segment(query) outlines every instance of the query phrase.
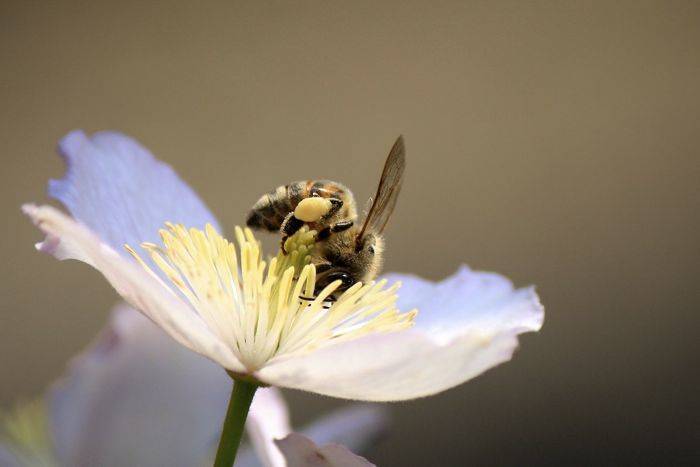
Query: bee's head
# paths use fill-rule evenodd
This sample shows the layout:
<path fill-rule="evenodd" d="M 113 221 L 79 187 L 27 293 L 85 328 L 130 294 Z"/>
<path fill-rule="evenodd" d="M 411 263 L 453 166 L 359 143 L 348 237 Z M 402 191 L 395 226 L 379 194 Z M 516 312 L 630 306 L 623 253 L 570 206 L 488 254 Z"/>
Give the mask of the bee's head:
<path fill-rule="evenodd" d="M 349 269 L 341 267 L 335 267 L 328 265 L 327 267 L 319 266 L 316 281 L 314 295 L 318 295 L 324 288 L 335 281 L 340 280 L 341 284 L 335 291 L 334 296 L 345 291 L 357 282 L 358 278 Z"/>
<path fill-rule="evenodd" d="M 359 281 L 365 283 L 374 279 L 378 273 L 382 263 L 383 241 L 381 236 L 374 234 L 364 235 L 363 241 L 357 241 L 353 244 L 349 240 L 343 248 L 338 248 L 334 254 L 326 254 L 323 258 L 329 262 L 316 266 L 316 277 L 315 296 L 319 293 L 328 285 L 340 279 L 341 284 L 332 295 L 336 298 Z"/>

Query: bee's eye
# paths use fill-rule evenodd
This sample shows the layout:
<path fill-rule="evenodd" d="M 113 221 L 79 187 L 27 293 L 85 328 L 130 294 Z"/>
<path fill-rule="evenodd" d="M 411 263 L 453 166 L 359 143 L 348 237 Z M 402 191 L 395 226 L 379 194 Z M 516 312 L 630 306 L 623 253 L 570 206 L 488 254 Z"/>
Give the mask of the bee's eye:
<path fill-rule="evenodd" d="M 332 273 L 328 275 L 328 284 L 338 280 L 342 281 L 341 288 L 347 288 L 351 286 L 354 282 L 352 278 L 348 273 L 342 272 L 335 272 L 337 273 Z"/>

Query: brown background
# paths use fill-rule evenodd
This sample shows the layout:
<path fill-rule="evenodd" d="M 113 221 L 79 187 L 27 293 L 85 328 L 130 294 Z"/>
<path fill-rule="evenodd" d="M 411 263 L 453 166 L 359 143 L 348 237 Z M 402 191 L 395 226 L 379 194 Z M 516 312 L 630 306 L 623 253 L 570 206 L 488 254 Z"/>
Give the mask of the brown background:
<path fill-rule="evenodd" d="M 62 164 L 54 154 L 55 141 L 69 129 L 118 129 L 136 137 L 161 158 L 173 164 L 231 231 L 261 192 L 292 179 L 328 177 L 349 184 L 363 200 L 373 191 L 385 153 L 399 132 L 406 136 L 409 166 L 401 201 L 390 229 L 387 270 L 411 271 L 436 280 L 452 273 L 460 262 L 508 274 L 519 284 L 536 283 L 548 312 L 543 332 L 525 337 L 514 361 L 437 397 L 392 406 L 395 428 L 370 457 L 381 465 L 503 465 L 619 463 L 688 463 L 700 454 L 698 305 L 700 90 L 700 2 L 371 2 L 218 2 L 4 2 L 0 3 L 0 203 L 3 216 L 0 347 L 0 404 L 7 405 L 21 396 L 36 395 L 62 372 L 67 359 L 81 350 L 102 325 L 117 296 L 99 276 L 81 263 L 60 263 L 32 251 L 39 234 L 18 212 L 22 201 L 43 201 L 46 180 L 62 175 Z M 296 422 L 302 422 L 340 402 L 311 395 L 290 392 Z"/>

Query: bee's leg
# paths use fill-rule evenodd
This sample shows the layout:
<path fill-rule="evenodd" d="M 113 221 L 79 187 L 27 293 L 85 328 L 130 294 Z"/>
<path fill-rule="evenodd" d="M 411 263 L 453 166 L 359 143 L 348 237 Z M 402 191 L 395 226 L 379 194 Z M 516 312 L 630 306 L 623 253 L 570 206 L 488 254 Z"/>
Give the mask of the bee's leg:
<path fill-rule="evenodd" d="M 316 241 L 326 240 L 332 233 L 336 233 L 341 232 L 348 229 L 354 225 L 354 220 L 346 220 L 337 223 L 332 226 L 324 228 L 318 233 L 316 237 Z"/>
<path fill-rule="evenodd" d="M 331 203 L 331 207 L 325 217 L 329 218 L 334 215 L 342 208 L 344 203 L 341 199 L 337 198 L 331 198 L 328 198 Z"/>
<path fill-rule="evenodd" d="M 352 220 L 346 220 L 337 223 L 331 227 L 331 231 L 334 233 L 341 232 L 348 229 L 354 225 L 354 221 Z"/>
<path fill-rule="evenodd" d="M 320 218 L 317 222 L 324 224 L 328 224 L 328 221 L 334 217 L 344 205 L 343 201 L 341 199 L 331 197 L 326 199 L 331 203 L 330 207 L 326 213 L 322 216 Z"/>
<path fill-rule="evenodd" d="M 332 306 L 333 302 L 337 301 L 336 297 L 332 295 L 329 295 L 325 300 L 323 305 L 321 306 L 325 309 L 329 309 Z M 306 301 L 311 302 L 315 300 L 316 300 L 316 296 L 309 297 L 303 296 L 305 295 L 300 295 L 298 298 L 303 301 Z M 315 292 L 314 295 L 318 295 Z"/>
<path fill-rule="evenodd" d="M 294 235 L 304 224 L 304 222 L 294 216 L 294 212 L 289 212 L 280 226 L 280 231 L 287 237 Z"/>
<path fill-rule="evenodd" d="M 285 244 L 286 240 L 300 229 L 305 223 L 294 216 L 294 212 L 290 212 L 285 218 L 280 228 L 282 235 L 281 244 L 281 248 L 282 252 L 286 255 Z"/>
<path fill-rule="evenodd" d="M 323 309 L 327 310 L 331 308 L 333 300 L 327 300 L 328 303 L 324 302 L 322 306 Z M 303 301 L 307 301 L 311 302 L 311 301 L 315 300 L 315 297 L 311 297 L 299 296 L 299 299 Z"/>
<path fill-rule="evenodd" d="M 337 300 L 334 295 L 329 295 L 331 296 L 327 297 L 323 305 L 323 308 L 326 309 L 330 309 L 334 302 L 338 301 Z"/>
<path fill-rule="evenodd" d="M 311 297 L 299 296 L 299 299 L 303 301 L 307 301 L 310 302 L 316 299 L 314 298 L 316 297 Z M 332 304 L 328 304 L 324 303 L 322 306 L 322 308 L 326 310 L 330 309 L 331 305 Z"/>

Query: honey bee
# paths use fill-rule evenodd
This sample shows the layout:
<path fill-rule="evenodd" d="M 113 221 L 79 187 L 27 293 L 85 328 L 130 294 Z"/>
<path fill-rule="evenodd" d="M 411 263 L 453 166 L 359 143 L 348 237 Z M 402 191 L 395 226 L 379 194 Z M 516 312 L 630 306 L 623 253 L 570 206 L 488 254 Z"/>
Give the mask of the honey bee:
<path fill-rule="evenodd" d="M 341 284 L 335 293 L 340 294 L 357 282 L 365 283 L 374 279 L 380 271 L 383 259 L 384 245 L 383 232 L 395 207 L 401 187 L 405 166 L 405 150 L 403 138 L 399 136 L 390 151 L 383 169 L 376 194 L 362 224 L 357 224 L 357 211 L 354 197 L 351 191 L 342 184 L 327 180 L 294 182 L 277 188 L 261 197 L 254 205 L 247 217 L 246 224 L 252 228 L 282 233 L 283 252 L 285 240 L 305 225 L 317 231 L 316 242 L 310 261 L 315 265 L 317 274 L 315 295 L 332 282 L 340 280 Z"/>

